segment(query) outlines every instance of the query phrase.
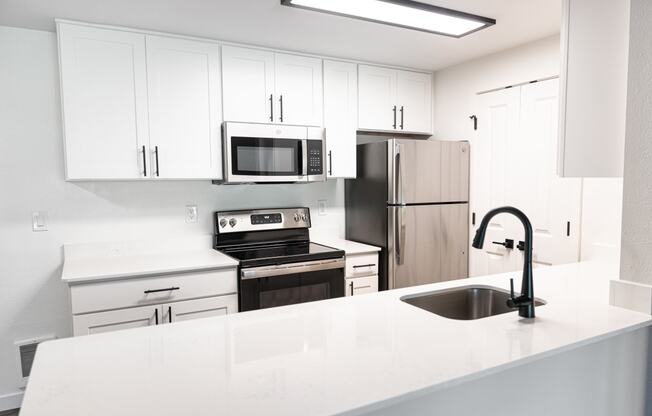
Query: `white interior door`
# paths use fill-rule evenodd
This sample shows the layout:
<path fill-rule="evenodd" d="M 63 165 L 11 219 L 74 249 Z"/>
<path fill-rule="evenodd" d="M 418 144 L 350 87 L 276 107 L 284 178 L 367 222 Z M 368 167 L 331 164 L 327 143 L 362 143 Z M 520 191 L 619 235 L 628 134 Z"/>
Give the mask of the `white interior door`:
<path fill-rule="evenodd" d="M 521 87 L 521 113 L 520 134 L 512 149 L 516 156 L 514 160 L 514 192 L 512 196 L 513 204 L 523 210 L 531 220 L 534 232 L 533 259 L 535 266 L 561 264 L 578 261 L 579 255 L 579 244 L 581 197 L 581 178 L 561 178 L 556 175 L 556 165 L 558 130 L 558 79 L 525 85 Z"/>
<path fill-rule="evenodd" d="M 274 120 L 277 114 L 273 114 L 274 95 L 274 53 L 260 50 L 227 46 L 222 46 L 222 69 L 223 113 L 225 121 L 234 121 L 268 123 Z"/>
<path fill-rule="evenodd" d="M 358 128 L 364 130 L 395 130 L 396 124 L 396 112 L 393 110 L 396 105 L 396 95 L 397 71 L 391 69 L 366 65 L 359 65 L 358 70 L 358 87 L 359 91 L 358 100 Z"/>
<path fill-rule="evenodd" d="M 477 96 L 478 131 L 471 144 L 471 190 L 470 197 L 471 209 L 475 216 L 475 226 L 471 225 L 471 241 L 482 218 L 490 209 L 509 204 L 510 199 L 508 193 L 513 187 L 512 165 L 514 156 L 510 150 L 516 140 L 518 132 L 520 109 L 520 92 L 518 88 L 512 88 Z M 487 230 L 483 251 L 470 248 L 469 275 L 473 276 L 498 273 L 517 269 L 516 263 L 512 256 L 513 251 L 493 242 L 503 242 L 507 239 L 513 239 L 520 225 L 514 217 L 506 215 L 498 215 L 493 218 Z"/>
<path fill-rule="evenodd" d="M 533 260 L 536 267 L 577 261 L 579 253 L 579 228 L 581 193 L 580 179 L 560 178 L 556 175 L 556 161 L 558 114 L 558 80 L 550 80 L 480 95 L 477 100 L 478 132 L 472 143 L 472 171 L 471 194 L 472 212 L 476 213 L 476 225 L 470 229 L 472 237 L 484 214 L 490 209 L 504 205 L 512 205 L 522 210 L 531 220 L 534 232 Z M 524 237 L 522 225 L 513 216 L 497 215 L 489 226 L 483 251 L 471 249 L 471 276 L 522 269 L 523 254 L 516 247 Z M 492 242 L 504 242 L 506 238 L 514 240 L 514 249 L 507 249 Z"/>
<path fill-rule="evenodd" d="M 321 59 L 287 54 L 275 54 L 275 88 L 278 106 L 277 121 L 287 124 L 321 126 L 322 122 L 323 94 L 322 69 L 322 63 Z"/>
<path fill-rule="evenodd" d="M 145 35 L 130 32 L 107 30 L 60 23 L 58 28 L 64 121 L 67 179 L 132 179 L 144 177 L 145 168 L 142 163 L 143 145 L 146 153 L 149 139 L 147 117 L 147 95 L 145 41 Z"/>
<path fill-rule="evenodd" d="M 150 133 L 150 148 L 156 150 L 152 164 L 155 177 L 182 179 L 221 179 L 221 167 L 220 122 L 221 122 L 219 48 L 217 44 L 156 36 L 146 36 L 147 55 Z"/>

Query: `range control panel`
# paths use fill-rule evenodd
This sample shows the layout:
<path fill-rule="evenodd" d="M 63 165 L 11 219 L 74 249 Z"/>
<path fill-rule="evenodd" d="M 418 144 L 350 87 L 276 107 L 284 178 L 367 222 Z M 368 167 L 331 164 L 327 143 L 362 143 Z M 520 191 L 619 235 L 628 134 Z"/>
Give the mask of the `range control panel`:
<path fill-rule="evenodd" d="M 216 233 L 225 233 L 242 232 L 299 228 L 310 228 L 311 224 L 309 208 L 302 207 L 298 208 L 267 209 L 263 210 L 251 210 L 220 212 L 215 212 L 215 225 Z"/>
<path fill-rule="evenodd" d="M 323 151 L 323 142 L 320 140 L 307 140 L 308 160 L 308 170 L 307 168 L 308 175 L 319 175 L 323 174 L 323 162 L 324 158 Z"/>

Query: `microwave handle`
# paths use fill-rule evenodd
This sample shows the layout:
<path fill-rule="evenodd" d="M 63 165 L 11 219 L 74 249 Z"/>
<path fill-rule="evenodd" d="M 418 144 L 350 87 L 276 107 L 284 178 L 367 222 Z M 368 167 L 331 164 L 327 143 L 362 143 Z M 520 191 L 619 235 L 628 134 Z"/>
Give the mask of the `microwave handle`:
<path fill-rule="evenodd" d="M 302 149 L 301 154 L 302 152 L 302 170 L 301 175 L 303 176 L 307 176 L 308 174 L 308 140 L 306 139 L 302 139 L 304 140 L 301 140 Z"/>

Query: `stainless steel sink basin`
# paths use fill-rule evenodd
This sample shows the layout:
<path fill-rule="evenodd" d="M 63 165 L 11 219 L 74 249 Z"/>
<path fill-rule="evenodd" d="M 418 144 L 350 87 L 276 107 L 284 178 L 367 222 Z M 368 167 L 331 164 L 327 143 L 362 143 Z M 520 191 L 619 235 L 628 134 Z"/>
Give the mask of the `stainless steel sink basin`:
<path fill-rule="evenodd" d="M 402 301 L 430 312 L 447 318 L 461 320 L 473 320 L 516 311 L 516 309 L 509 308 L 506 303 L 510 296 L 508 291 L 494 287 L 484 286 L 467 286 L 432 292 L 402 296 Z M 535 306 L 545 305 L 544 301 L 540 299 L 535 299 Z"/>

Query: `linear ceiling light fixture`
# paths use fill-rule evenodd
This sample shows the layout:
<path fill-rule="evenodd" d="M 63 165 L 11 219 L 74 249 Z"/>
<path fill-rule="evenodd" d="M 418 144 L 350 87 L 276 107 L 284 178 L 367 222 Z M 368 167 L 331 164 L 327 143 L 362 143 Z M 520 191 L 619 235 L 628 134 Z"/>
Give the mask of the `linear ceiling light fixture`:
<path fill-rule="evenodd" d="M 496 20 L 410 0 L 281 0 L 282 5 L 296 7 L 390 25 L 459 38 L 495 24 Z"/>

